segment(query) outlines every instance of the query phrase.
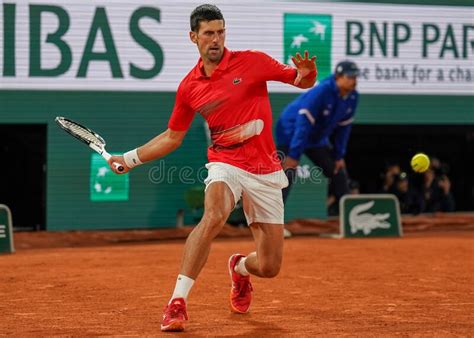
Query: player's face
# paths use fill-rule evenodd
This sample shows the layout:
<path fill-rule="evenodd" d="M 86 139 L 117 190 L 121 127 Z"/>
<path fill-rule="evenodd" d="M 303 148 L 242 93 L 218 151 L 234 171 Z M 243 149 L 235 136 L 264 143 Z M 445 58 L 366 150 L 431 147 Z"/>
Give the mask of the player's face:
<path fill-rule="evenodd" d="M 190 32 L 190 38 L 197 46 L 201 57 L 204 61 L 219 62 L 222 57 L 224 52 L 225 36 L 225 29 L 223 20 L 214 20 L 210 21 L 201 21 L 198 32 Z"/>

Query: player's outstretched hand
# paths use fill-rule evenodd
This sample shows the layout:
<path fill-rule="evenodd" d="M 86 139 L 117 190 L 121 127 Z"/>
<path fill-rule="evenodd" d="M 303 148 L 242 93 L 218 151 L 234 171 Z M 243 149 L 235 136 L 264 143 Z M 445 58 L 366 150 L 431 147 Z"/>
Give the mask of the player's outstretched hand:
<path fill-rule="evenodd" d="M 111 156 L 111 157 L 108 161 L 108 163 L 113 172 L 114 172 L 117 174 L 123 174 L 129 172 L 130 168 L 128 167 L 127 166 L 124 160 L 123 156 Z M 119 171 L 117 168 L 119 167 L 115 164 L 118 164 L 123 167 L 123 171 Z"/>
<path fill-rule="evenodd" d="M 298 53 L 291 59 L 295 65 L 297 69 L 297 76 L 294 82 L 294 86 L 299 86 L 303 78 L 304 78 L 313 72 L 315 72 L 315 76 L 310 86 L 314 85 L 317 75 L 316 56 L 309 58 L 309 52 L 306 50 L 304 53 L 304 58 Z"/>

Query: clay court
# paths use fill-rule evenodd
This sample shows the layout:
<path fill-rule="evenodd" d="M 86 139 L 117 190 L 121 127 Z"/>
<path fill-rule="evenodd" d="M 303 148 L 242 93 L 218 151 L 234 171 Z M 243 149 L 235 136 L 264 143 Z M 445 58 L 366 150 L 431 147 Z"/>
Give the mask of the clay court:
<path fill-rule="evenodd" d="M 474 233 L 470 224 L 469 229 L 408 231 L 404 238 L 382 239 L 335 239 L 312 236 L 297 236 L 286 240 L 284 265 L 279 276 L 272 280 L 253 279 L 254 299 L 250 315 L 231 314 L 228 307 L 229 281 L 226 266 L 229 255 L 236 252 L 246 253 L 254 249 L 252 239 L 245 235 L 247 230 L 227 230 L 231 235 L 218 238 L 214 244 L 207 264 L 191 293 L 188 310 L 190 321 L 183 336 L 307 336 L 322 335 L 379 336 L 384 335 L 471 336 L 474 332 L 474 272 L 473 253 Z M 169 231 L 131 232 L 45 233 L 19 233 L 15 235 L 17 253 L 0 256 L 0 314 L 0 335 L 33 336 L 67 335 L 80 336 L 114 335 L 129 336 L 160 335 L 159 326 L 162 309 L 173 289 L 183 247 L 183 239 L 167 240 L 157 239 L 170 237 Z"/>

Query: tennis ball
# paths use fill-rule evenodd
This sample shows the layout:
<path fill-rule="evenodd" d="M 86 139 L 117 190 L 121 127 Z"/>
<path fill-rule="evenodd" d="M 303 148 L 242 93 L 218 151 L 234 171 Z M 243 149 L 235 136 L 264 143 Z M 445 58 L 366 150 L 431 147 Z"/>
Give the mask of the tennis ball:
<path fill-rule="evenodd" d="M 414 172 L 422 173 L 429 169 L 430 164 L 430 160 L 428 156 L 426 154 L 422 153 L 417 153 L 412 157 L 411 162 L 411 166 Z"/>

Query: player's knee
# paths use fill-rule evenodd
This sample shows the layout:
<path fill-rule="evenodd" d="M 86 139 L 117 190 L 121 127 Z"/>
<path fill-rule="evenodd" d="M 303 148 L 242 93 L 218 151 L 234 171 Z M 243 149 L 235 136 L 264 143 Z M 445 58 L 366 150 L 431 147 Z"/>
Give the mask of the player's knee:
<path fill-rule="evenodd" d="M 272 263 L 274 264 L 263 264 L 261 267 L 261 273 L 264 278 L 272 278 L 277 276 L 280 271 L 281 264 L 277 263 Z"/>
<path fill-rule="evenodd" d="M 206 212 L 203 218 L 203 225 L 208 231 L 212 232 L 216 231 L 220 231 L 225 223 L 228 217 L 228 215 L 223 212 L 219 210 L 214 210 L 210 211 L 206 211 Z"/>
<path fill-rule="evenodd" d="M 224 225 L 228 217 L 228 214 L 220 210 L 214 210 L 207 213 L 207 219 L 208 223 L 209 223 L 216 226 L 220 226 Z"/>

